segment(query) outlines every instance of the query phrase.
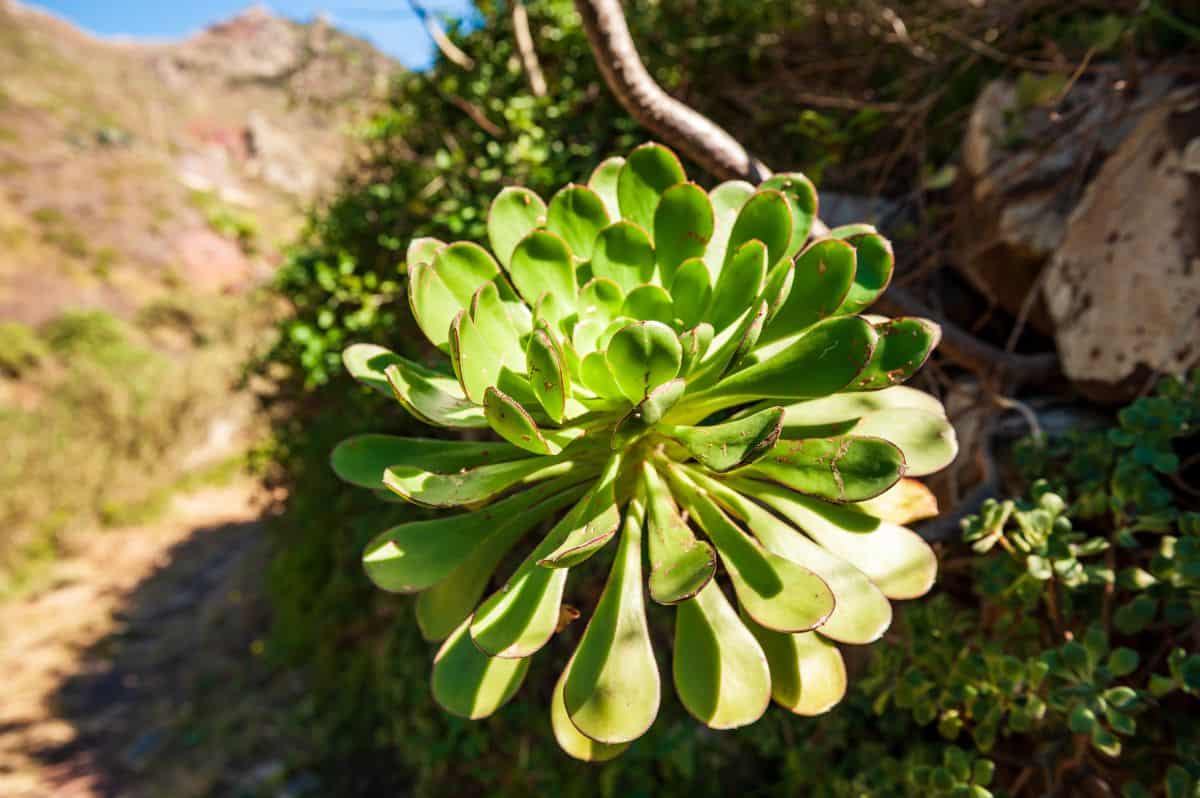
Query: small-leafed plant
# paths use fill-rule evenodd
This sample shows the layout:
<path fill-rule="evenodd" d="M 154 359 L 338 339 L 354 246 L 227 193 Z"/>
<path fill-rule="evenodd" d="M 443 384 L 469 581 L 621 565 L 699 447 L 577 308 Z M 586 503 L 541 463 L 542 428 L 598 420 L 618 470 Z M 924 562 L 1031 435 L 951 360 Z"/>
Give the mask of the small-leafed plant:
<path fill-rule="evenodd" d="M 932 586 L 938 561 L 929 546 L 902 524 L 937 511 L 927 490 L 909 478 L 942 469 L 957 453 L 952 429 L 935 398 L 902 385 L 926 360 L 940 332 L 929 320 L 861 315 L 888 285 L 894 263 L 889 243 L 867 225 L 854 225 L 809 242 L 818 197 L 802 174 L 777 175 L 759 186 L 728 181 L 707 192 L 687 179 L 679 160 L 664 147 L 650 143 L 599 165 L 586 185 L 568 185 L 546 202 L 524 187 L 505 188 L 487 214 L 491 252 L 474 243 L 417 239 L 408 249 L 409 302 L 416 322 L 434 346 L 448 355 L 453 371 L 428 367 L 371 344 L 350 346 L 343 359 L 354 377 L 394 397 L 413 416 L 434 426 L 468 431 L 465 441 L 364 435 L 341 443 L 331 457 L 341 478 L 427 508 L 464 508 L 460 513 L 405 523 L 382 532 L 364 552 L 366 574 L 385 591 L 418 592 L 417 620 L 426 638 L 444 641 L 434 660 L 432 695 L 447 711 L 470 718 L 489 716 L 516 693 L 534 656 L 572 614 L 563 601 L 570 571 L 612 542 L 611 574 L 553 694 L 551 713 L 557 742 L 572 756 L 598 761 L 616 756 L 651 726 L 659 709 L 662 686 L 644 599 L 676 607 L 672 674 L 681 703 L 704 724 L 723 730 L 755 722 L 773 699 L 794 713 L 822 713 L 841 700 L 847 679 L 837 644 L 867 644 L 881 637 L 893 618 L 889 600 L 919 597 Z M 502 559 L 534 530 L 546 530 L 497 590 L 485 596 Z"/>

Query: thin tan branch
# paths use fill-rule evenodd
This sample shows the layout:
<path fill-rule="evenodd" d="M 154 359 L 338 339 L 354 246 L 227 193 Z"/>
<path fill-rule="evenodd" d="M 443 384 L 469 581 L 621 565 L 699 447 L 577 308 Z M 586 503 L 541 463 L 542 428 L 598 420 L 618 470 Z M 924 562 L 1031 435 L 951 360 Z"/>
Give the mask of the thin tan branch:
<path fill-rule="evenodd" d="M 575 4 L 598 66 L 614 96 L 638 122 L 680 150 L 689 158 L 720 179 L 744 179 L 757 183 L 772 175 L 767 166 L 754 157 L 726 131 L 704 116 L 666 93 L 649 74 L 639 56 L 629 31 L 619 0 L 576 0 Z"/>
<path fill-rule="evenodd" d="M 522 0 L 512 0 L 512 18 L 516 43 L 523 67 L 529 81 L 531 92 L 537 97 L 544 97 L 547 92 L 547 84 L 538 58 L 529 24 L 526 8 Z"/>
<path fill-rule="evenodd" d="M 482 129 L 491 136 L 498 138 L 502 137 L 505 131 L 489 119 L 482 110 L 462 97 L 455 95 L 450 95 L 445 98 L 458 108 Z"/>
<path fill-rule="evenodd" d="M 439 23 L 415 0 L 408 0 L 410 8 L 423 24 L 434 43 L 441 53 L 449 60 L 465 70 L 469 71 L 474 69 L 475 61 L 466 53 L 451 41 Z"/>

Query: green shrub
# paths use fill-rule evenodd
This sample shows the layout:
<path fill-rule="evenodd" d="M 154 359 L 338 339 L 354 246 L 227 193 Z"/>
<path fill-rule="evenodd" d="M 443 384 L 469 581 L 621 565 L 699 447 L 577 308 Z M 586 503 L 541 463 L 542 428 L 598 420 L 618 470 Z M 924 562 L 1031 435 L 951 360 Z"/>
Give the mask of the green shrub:
<path fill-rule="evenodd" d="M 43 362 L 49 354 L 49 349 L 33 328 L 19 322 L 0 322 L 0 375 L 11 377 L 19 377 L 28 370 Z"/>

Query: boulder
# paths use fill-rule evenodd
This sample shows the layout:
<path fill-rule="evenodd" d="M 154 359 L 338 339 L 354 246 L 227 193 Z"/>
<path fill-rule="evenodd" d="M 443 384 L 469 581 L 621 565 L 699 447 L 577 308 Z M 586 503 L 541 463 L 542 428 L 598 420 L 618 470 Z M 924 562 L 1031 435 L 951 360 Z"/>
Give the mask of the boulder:
<path fill-rule="evenodd" d="M 1170 91 L 1170 77 L 1149 77 L 1135 91 L 1106 78 L 1085 76 L 1067 89 L 1064 75 L 1062 85 L 999 80 L 988 84 L 975 102 L 965 133 L 962 162 L 956 187 L 955 251 L 959 269 L 976 290 L 1012 315 L 1017 315 L 1050 256 L 1063 241 L 1068 218 L 1090 173 L 1131 131 L 1142 113 Z M 1028 322 L 1042 333 L 1053 331 L 1044 303 L 1035 300 Z"/>
<path fill-rule="evenodd" d="M 1104 163 L 1068 219 L 1044 280 L 1044 295 L 1065 374 L 1095 397 L 1120 402 L 1139 391 L 1153 372 L 1180 373 L 1200 362 L 1200 91 L 1174 93 L 1140 116 L 1135 127 Z"/>

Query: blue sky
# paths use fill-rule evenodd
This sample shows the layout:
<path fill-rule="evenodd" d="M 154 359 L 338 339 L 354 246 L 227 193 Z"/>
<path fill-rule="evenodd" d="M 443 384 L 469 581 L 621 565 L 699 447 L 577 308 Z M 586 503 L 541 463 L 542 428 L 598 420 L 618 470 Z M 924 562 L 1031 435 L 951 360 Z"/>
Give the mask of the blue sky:
<path fill-rule="evenodd" d="M 32 4 L 64 17 L 80 27 L 99 35 L 120 35 L 160 39 L 186 36 L 213 22 L 230 17 L 251 4 L 251 0 L 28 0 Z M 302 20 L 311 19 L 323 11 L 341 28 L 371 40 L 377 46 L 411 68 L 419 69 L 428 66 L 435 50 L 420 22 L 410 13 L 407 0 L 274 0 L 265 4 L 279 14 Z M 460 18 L 472 14 L 471 0 L 424 0 L 421 5 L 435 14 L 447 14 Z"/>

